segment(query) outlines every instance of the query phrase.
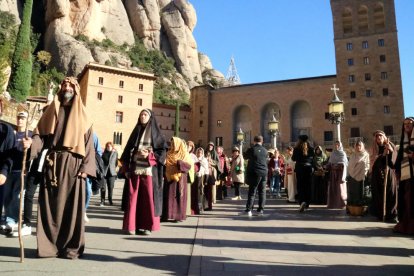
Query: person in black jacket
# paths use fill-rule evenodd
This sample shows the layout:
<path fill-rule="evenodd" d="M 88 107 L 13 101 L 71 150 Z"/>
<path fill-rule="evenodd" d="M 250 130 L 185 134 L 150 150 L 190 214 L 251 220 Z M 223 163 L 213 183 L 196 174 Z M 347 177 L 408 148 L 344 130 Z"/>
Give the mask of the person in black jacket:
<path fill-rule="evenodd" d="M 312 166 L 314 155 L 314 150 L 309 144 L 307 135 L 300 135 L 299 140 L 297 144 L 294 149 L 292 159 L 294 161 L 296 161 L 295 171 L 297 180 L 298 200 L 300 205 L 299 212 L 304 212 L 305 208 L 309 208 L 310 201 L 311 197 L 312 171 Z"/>
<path fill-rule="evenodd" d="M 248 198 L 245 211 L 243 213 L 244 215 L 251 216 L 252 214 L 251 210 L 252 210 L 256 193 L 258 190 L 259 196 L 259 206 L 257 210 L 257 215 L 263 215 L 264 208 L 265 204 L 266 194 L 266 185 L 268 172 L 267 161 L 267 150 L 262 145 L 263 141 L 263 137 L 259 135 L 254 137 L 254 145 L 250 148 L 244 153 L 244 158 L 248 160 L 248 164 L 246 170 L 247 182 L 249 186 Z"/>

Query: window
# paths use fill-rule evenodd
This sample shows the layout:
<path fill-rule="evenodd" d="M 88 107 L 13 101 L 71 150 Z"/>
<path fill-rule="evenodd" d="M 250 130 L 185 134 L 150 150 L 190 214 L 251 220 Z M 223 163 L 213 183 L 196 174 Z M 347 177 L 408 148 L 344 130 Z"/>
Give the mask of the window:
<path fill-rule="evenodd" d="M 125 81 L 121 80 L 119 82 L 119 87 L 122 88 L 124 87 L 124 82 Z"/>
<path fill-rule="evenodd" d="M 351 112 L 352 116 L 356 116 L 357 114 L 357 108 L 351 108 Z"/>
<path fill-rule="evenodd" d="M 368 41 L 363 41 L 362 43 L 362 47 L 363 49 L 367 49 L 368 47 Z"/>
<path fill-rule="evenodd" d="M 350 94 L 350 98 L 356 98 L 356 92 L 355 91 L 351 91 Z"/>
<path fill-rule="evenodd" d="M 123 103 L 123 96 L 119 95 L 118 98 L 118 103 Z"/>
<path fill-rule="evenodd" d="M 352 51 L 353 48 L 353 44 L 352 43 L 348 43 L 346 44 L 346 48 L 348 51 Z"/>
<path fill-rule="evenodd" d="M 216 145 L 221 147 L 223 144 L 223 137 L 216 137 L 215 139 Z"/>
<path fill-rule="evenodd" d="M 175 128 L 175 124 L 171 124 L 171 129 L 174 130 Z"/>
<path fill-rule="evenodd" d="M 364 65 L 368 65 L 370 63 L 369 58 L 370 57 L 364 57 L 363 60 Z"/>
<path fill-rule="evenodd" d="M 122 133 L 120 132 L 114 132 L 113 135 L 113 144 L 115 144 L 122 145 Z"/>
<path fill-rule="evenodd" d="M 199 127 L 203 127 L 203 120 L 200 120 L 199 123 Z"/>
<path fill-rule="evenodd" d="M 388 88 L 383 88 L 383 96 L 388 96 L 389 94 L 389 92 Z"/>
<path fill-rule="evenodd" d="M 366 97 L 372 97 L 372 90 L 371 89 L 368 89 L 365 91 Z"/>
<path fill-rule="evenodd" d="M 217 127 L 221 127 L 222 125 L 222 120 L 217 120 Z"/>
<path fill-rule="evenodd" d="M 159 128 L 162 129 L 162 125 L 160 123 Z"/>
<path fill-rule="evenodd" d="M 203 114 L 203 106 L 200 106 L 199 113 L 202 114 Z"/>
<path fill-rule="evenodd" d="M 387 72 L 381 72 L 381 79 L 384 80 L 388 79 L 388 75 Z"/>
<path fill-rule="evenodd" d="M 138 98 L 138 106 L 142 106 L 143 102 L 141 98 Z M 161 117 L 163 115 L 161 112 Z"/>
<path fill-rule="evenodd" d="M 115 122 L 118 123 L 122 123 L 123 121 L 123 112 L 117 111 L 116 110 L 116 115 Z"/>
<path fill-rule="evenodd" d="M 354 65 L 354 61 L 351 57 L 349 60 L 348 58 L 348 64 L 349 66 L 353 66 Z"/>
<path fill-rule="evenodd" d="M 139 84 L 139 91 L 143 91 L 143 84 Z"/>
<path fill-rule="evenodd" d="M 329 112 L 325 112 L 325 119 L 328 120 L 329 118 Z"/>
<path fill-rule="evenodd" d="M 365 73 L 365 81 L 370 81 L 371 79 L 371 74 L 369 73 Z"/>
<path fill-rule="evenodd" d="M 103 77 L 99 77 L 98 79 L 98 83 L 101 85 L 103 85 L 103 81 L 104 81 Z"/>
<path fill-rule="evenodd" d="M 385 45 L 384 39 L 378 39 L 378 46 L 380 47 L 384 47 Z"/>
<path fill-rule="evenodd" d="M 379 60 L 380 58 L 380 63 L 385 63 L 386 61 L 386 56 L 384 55 L 380 55 Z"/>
<path fill-rule="evenodd" d="M 389 136 L 394 135 L 393 128 L 393 126 L 391 125 L 387 125 L 389 126 L 384 126 L 384 131 L 387 136 Z"/>
<path fill-rule="evenodd" d="M 352 83 L 353 82 L 355 82 L 355 76 L 353 75 L 349 75 L 348 77 L 348 81 Z"/>
<path fill-rule="evenodd" d="M 384 107 L 384 112 L 385 114 L 389 114 L 390 112 L 390 106 L 386 105 Z"/>
<path fill-rule="evenodd" d="M 333 131 L 324 131 L 324 141 L 333 141 Z"/>
<path fill-rule="evenodd" d="M 98 100 L 102 100 L 102 92 L 97 92 L 97 98 Z"/>
<path fill-rule="evenodd" d="M 359 127 L 353 127 L 355 128 L 351 128 L 350 131 L 351 138 L 354 137 L 361 137 L 360 132 L 360 131 Z"/>

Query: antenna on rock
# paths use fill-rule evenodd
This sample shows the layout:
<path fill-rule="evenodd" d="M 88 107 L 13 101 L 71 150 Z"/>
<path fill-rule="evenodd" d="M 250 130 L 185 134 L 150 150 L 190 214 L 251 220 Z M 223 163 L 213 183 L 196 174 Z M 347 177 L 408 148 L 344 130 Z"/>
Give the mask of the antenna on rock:
<path fill-rule="evenodd" d="M 239 75 L 238 75 L 234 60 L 234 58 L 232 55 L 226 78 L 226 86 L 232 86 L 241 84 Z"/>

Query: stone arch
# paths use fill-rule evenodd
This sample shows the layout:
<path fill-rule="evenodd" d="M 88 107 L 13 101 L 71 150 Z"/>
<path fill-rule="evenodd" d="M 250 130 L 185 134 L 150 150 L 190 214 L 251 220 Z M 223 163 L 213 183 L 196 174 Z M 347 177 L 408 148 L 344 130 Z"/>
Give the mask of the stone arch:
<path fill-rule="evenodd" d="M 382 3 L 378 2 L 377 2 L 374 7 L 374 20 L 375 28 L 376 30 L 385 28 L 385 20 L 384 7 Z"/>
<path fill-rule="evenodd" d="M 271 135 L 269 132 L 268 127 L 268 123 L 272 118 L 273 114 L 274 115 L 276 119 L 280 121 L 281 119 L 281 113 L 279 105 L 275 103 L 271 102 L 272 103 L 268 103 L 262 108 L 260 120 L 260 131 L 264 138 L 264 143 L 271 143 Z M 277 141 L 279 142 L 279 138 Z"/>
<path fill-rule="evenodd" d="M 342 19 L 343 33 L 345 34 L 352 33 L 353 31 L 353 25 L 352 14 L 352 10 L 349 8 L 345 8 L 342 13 Z"/>
<path fill-rule="evenodd" d="M 368 29 L 368 10 L 367 6 L 363 5 L 361 5 L 358 10 L 358 28 L 360 32 L 363 31 L 367 31 Z"/>
<path fill-rule="evenodd" d="M 237 135 L 236 135 L 240 127 L 245 134 L 245 142 L 248 146 L 252 141 L 251 133 L 252 129 L 252 112 L 250 107 L 246 105 L 241 105 L 237 107 L 236 107 L 233 114 L 233 143 L 236 144 L 237 142 Z"/>
<path fill-rule="evenodd" d="M 294 103 L 291 108 L 291 142 L 297 142 L 299 135 L 307 134 L 310 137 L 312 125 L 312 113 L 310 104 L 306 101 L 300 100 Z"/>

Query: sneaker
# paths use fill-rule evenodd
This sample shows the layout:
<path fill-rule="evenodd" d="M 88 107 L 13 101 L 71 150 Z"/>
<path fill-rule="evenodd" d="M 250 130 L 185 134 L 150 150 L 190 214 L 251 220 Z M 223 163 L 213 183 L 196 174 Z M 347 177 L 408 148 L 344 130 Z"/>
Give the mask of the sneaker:
<path fill-rule="evenodd" d="M 101 202 L 99 206 L 101 206 L 101 207 L 106 205 L 103 203 L 105 202 Z"/>
<path fill-rule="evenodd" d="M 240 196 L 238 196 L 238 200 L 242 200 L 242 197 Z"/>
<path fill-rule="evenodd" d="M 248 210 L 243 211 L 240 215 L 243 216 L 251 217 L 252 216 L 252 212 Z"/>
<path fill-rule="evenodd" d="M 88 219 L 86 212 L 84 215 L 84 219 L 85 223 L 88 223 L 90 221 L 89 218 Z"/>
<path fill-rule="evenodd" d="M 24 224 L 23 225 L 21 229 L 21 235 L 24 236 L 30 236 L 32 232 L 32 230 L 31 226 L 28 226 Z M 13 238 L 14 237 L 18 237 L 19 235 L 18 231 L 16 231 L 12 233 Z"/>
<path fill-rule="evenodd" d="M 233 197 L 232 196 L 231 200 L 238 200 L 240 198 L 237 196 Z"/>
<path fill-rule="evenodd" d="M 146 236 L 151 235 L 151 231 L 149 230 L 144 230 L 142 233 L 142 235 L 148 235 Z"/>
<path fill-rule="evenodd" d="M 14 232 L 18 230 L 18 224 L 14 222 L 9 222 L 11 223 L 6 223 L 6 227 L 5 231 L 8 233 L 10 233 Z"/>
<path fill-rule="evenodd" d="M 259 216 L 263 216 L 264 213 L 263 210 L 257 210 L 256 215 Z"/>
<path fill-rule="evenodd" d="M 277 198 L 281 198 L 282 197 L 280 193 L 278 193 L 277 196 Z"/>
<path fill-rule="evenodd" d="M 304 202 L 302 202 L 299 209 L 299 212 L 304 212 L 304 211 L 306 207 L 306 203 Z"/>

